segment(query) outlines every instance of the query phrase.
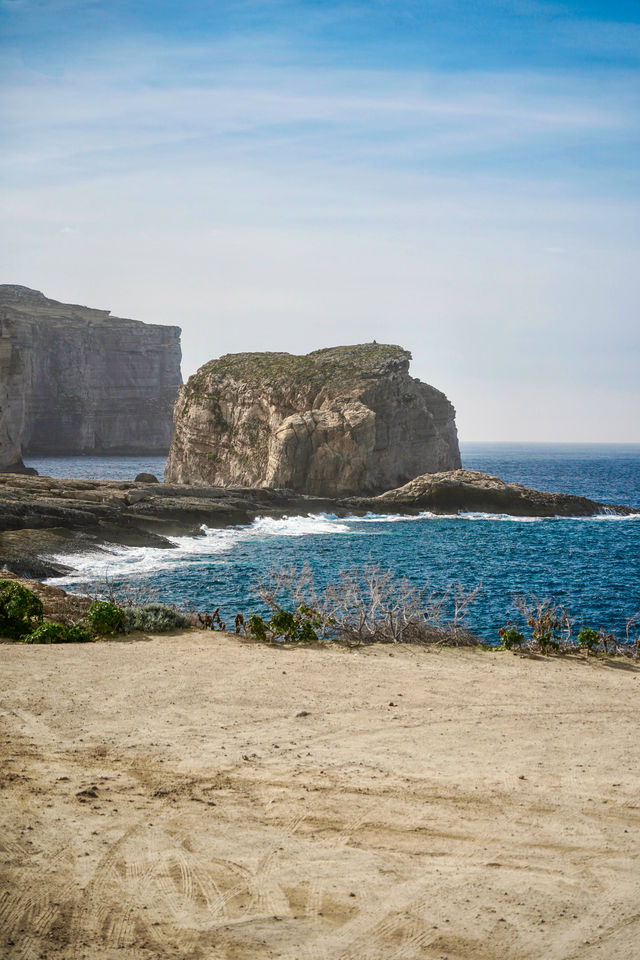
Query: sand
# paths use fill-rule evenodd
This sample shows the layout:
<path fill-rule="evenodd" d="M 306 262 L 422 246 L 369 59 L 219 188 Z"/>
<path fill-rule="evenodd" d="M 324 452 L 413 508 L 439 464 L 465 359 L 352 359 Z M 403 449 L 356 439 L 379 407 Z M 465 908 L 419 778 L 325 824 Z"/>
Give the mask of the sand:
<path fill-rule="evenodd" d="M 222 634 L 188 633 L 164 638 L 58 647 L 0 646 L 2 792 L 0 843 L 0 956 L 27 958 L 203 958 L 287 958 L 291 960 L 441 960 L 569 960 L 628 960 L 640 956 L 640 674 L 633 663 L 520 658 L 508 653 L 380 647 L 363 650 L 284 649 L 250 644 Z"/>

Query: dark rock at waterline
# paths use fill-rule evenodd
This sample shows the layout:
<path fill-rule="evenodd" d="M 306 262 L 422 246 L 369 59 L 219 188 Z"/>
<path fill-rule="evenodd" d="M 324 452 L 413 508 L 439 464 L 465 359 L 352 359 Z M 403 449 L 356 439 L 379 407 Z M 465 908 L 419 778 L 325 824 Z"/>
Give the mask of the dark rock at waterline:
<path fill-rule="evenodd" d="M 135 483 L 159 483 L 158 478 L 154 475 L 150 473 L 140 472 L 135 478 Z"/>
<path fill-rule="evenodd" d="M 436 513 L 481 512 L 519 516 L 591 516 L 602 512 L 607 506 L 584 497 L 559 493 L 538 491 L 516 483 L 507 483 L 498 478 L 475 471 L 461 469 L 457 470 L 419 476 L 403 486 L 386 492 L 375 498 L 350 498 L 349 502 L 355 507 L 363 507 L 380 512 L 403 512 L 408 509 L 430 511 Z M 631 514 L 639 512 L 630 508 L 617 506 L 610 508 L 621 514 Z"/>
<path fill-rule="evenodd" d="M 12 463 L 3 467 L 1 472 L 9 473 L 13 473 L 28 476 L 39 476 L 38 472 L 35 468 L 26 466 L 21 459 L 20 459 Z"/>
<path fill-rule="evenodd" d="M 343 516 L 370 512 L 382 513 L 415 514 L 425 510 L 443 514 L 471 511 L 527 516 L 591 516 L 602 512 L 606 506 L 583 497 L 536 491 L 473 471 L 458 470 L 418 477 L 404 486 L 376 497 L 340 499 L 316 498 L 285 490 L 263 488 L 190 486 L 166 483 L 61 479 L 0 473 L 0 563 L 22 576 L 41 577 L 60 575 L 68 570 L 59 559 L 60 555 L 97 550 L 103 543 L 170 548 L 174 546 L 169 537 L 198 534 L 203 524 L 212 527 L 248 523 L 259 516 L 307 515 L 328 512 Z M 638 510 L 619 506 L 610 508 L 618 514 L 639 514 Z"/>

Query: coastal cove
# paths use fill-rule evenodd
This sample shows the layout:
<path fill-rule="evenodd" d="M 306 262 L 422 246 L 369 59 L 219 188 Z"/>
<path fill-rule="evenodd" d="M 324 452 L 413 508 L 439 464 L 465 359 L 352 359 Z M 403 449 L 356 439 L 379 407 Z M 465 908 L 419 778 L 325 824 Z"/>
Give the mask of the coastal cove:
<path fill-rule="evenodd" d="M 174 549 L 166 550 L 148 546 L 114 547 L 100 553 L 65 555 L 63 562 L 76 568 L 71 575 L 54 581 L 67 590 L 95 592 L 107 578 L 116 585 L 127 580 L 170 602 L 208 610 L 220 605 L 225 619 L 232 620 L 236 612 L 260 610 L 254 586 L 272 565 L 311 563 L 320 585 L 332 579 L 340 568 L 371 562 L 393 567 L 396 573 L 440 589 L 455 580 L 470 589 L 480 584 L 481 591 L 471 607 L 469 626 L 488 641 L 495 639 L 496 630 L 513 614 L 512 595 L 533 592 L 566 605 L 577 619 L 624 634 L 625 618 L 640 609 L 640 517 L 603 516 L 574 518 L 509 517 L 474 513 L 457 516 L 420 515 L 408 518 L 392 514 L 340 517 L 328 515 L 256 518 L 251 524 L 208 530 L 204 537 L 173 537 Z M 462 444 L 463 467 L 478 470 L 539 489 L 573 493 L 606 502 L 640 506 L 640 445 Z M 64 471 L 67 476 L 90 475 L 129 480 L 141 469 L 161 475 L 162 460 L 61 458 L 28 462 L 42 472 Z"/>

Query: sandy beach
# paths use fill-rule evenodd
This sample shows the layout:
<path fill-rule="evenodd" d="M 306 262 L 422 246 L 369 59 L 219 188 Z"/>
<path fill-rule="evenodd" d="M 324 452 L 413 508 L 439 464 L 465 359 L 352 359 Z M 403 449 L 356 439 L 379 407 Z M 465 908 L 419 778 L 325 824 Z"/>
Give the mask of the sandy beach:
<path fill-rule="evenodd" d="M 250 644 L 222 634 L 195 633 L 73 646 L 1 645 L 0 953 L 3 957 L 126 960 L 153 958 L 286 958 L 290 960 L 543 960 L 633 960 L 640 944 L 640 672 L 631 662 L 524 659 L 505 653 L 389 647 L 362 649 L 285 649 Z"/>

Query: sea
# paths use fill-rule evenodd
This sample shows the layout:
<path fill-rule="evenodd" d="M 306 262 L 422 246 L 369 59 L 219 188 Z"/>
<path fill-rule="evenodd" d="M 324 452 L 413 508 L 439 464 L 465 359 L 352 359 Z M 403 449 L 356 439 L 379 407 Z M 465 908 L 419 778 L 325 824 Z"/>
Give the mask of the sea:
<path fill-rule="evenodd" d="M 530 518 L 476 513 L 442 516 L 427 513 L 409 517 L 380 514 L 341 518 L 331 515 L 259 518 L 249 525 L 203 530 L 201 537 L 173 537 L 174 549 L 109 547 L 96 554 L 60 558 L 75 569 L 72 574 L 52 581 L 72 592 L 100 593 L 106 585 L 123 586 L 187 608 L 208 611 L 220 607 L 222 618 L 230 624 L 236 613 L 264 612 L 256 588 L 272 569 L 310 564 L 318 587 L 335 580 L 341 570 L 376 563 L 413 583 L 441 593 L 459 583 L 466 591 L 480 589 L 469 606 L 467 627 L 487 642 L 496 641 L 499 627 L 518 618 L 513 598 L 534 596 L 551 600 L 567 608 L 577 624 L 607 629 L 624 640 L 627 619 L 640 611 L 640 516 L 622 517 L 612 510 L 592 518 Z M 554 444 L 461 442 L 462 466 L 538 489 L 583 495 L 607 504 L 640 507 L 640 444 Z M 44 476 L 131 480 L 141 471 L 163 478 L 164 459 L 155 457 L 58 457 L 27 460 Z"/>

